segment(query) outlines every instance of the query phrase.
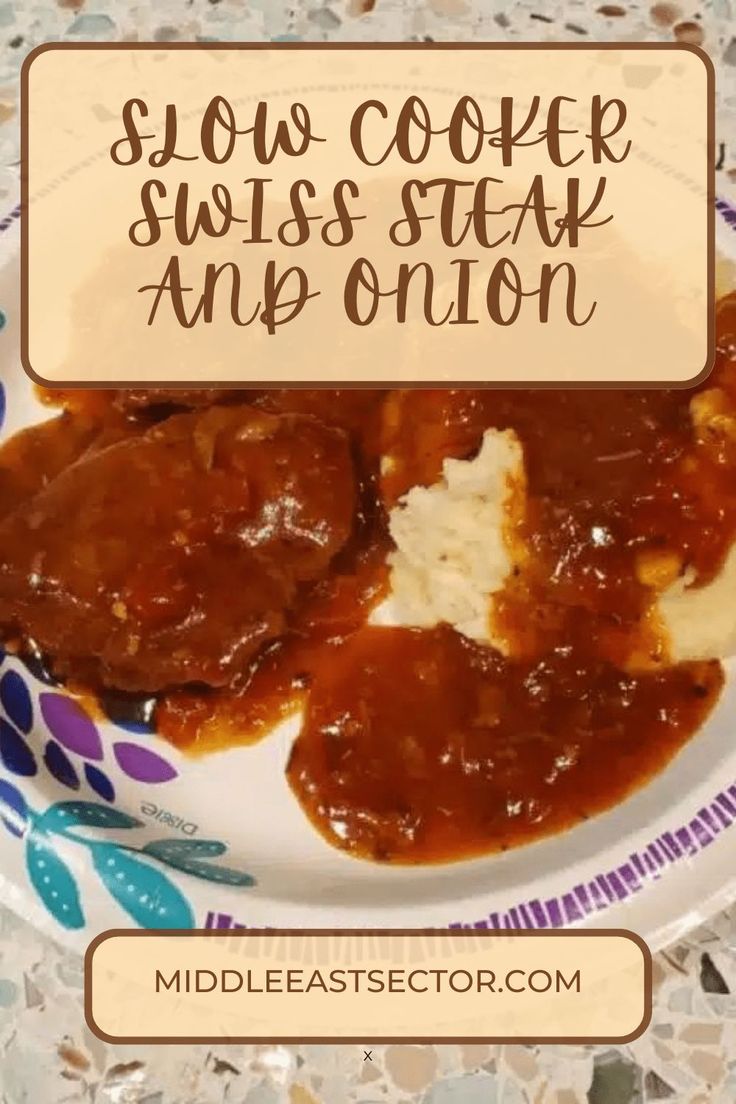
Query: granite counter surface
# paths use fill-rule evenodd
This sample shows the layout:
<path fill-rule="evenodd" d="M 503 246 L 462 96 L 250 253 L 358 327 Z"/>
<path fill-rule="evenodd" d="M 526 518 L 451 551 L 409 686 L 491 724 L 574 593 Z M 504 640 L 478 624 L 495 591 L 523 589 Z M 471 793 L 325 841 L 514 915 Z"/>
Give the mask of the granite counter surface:
<path fill-rule="evenodd" d="M 366 1060 L 362 1048 L 317 1046 L 111 1046 L 92 1036 L 82 1017 L 82 962 L 39 934 L 0 905 L 0 1101 L 4 1104 L 455 1104 L 641 1104 L 655 1100 L 687 1104 L 734 1104 L 736 1100 L 736 910 L 725 912 L 655 958 L 653 1023 L 642 1039 L 622 1047 L 542 1046 L 377 1046 Z M 583 0 L 317 0 L 154 0 L 150 4 L 109 0 L 0 0 L 0 218 L 18 203 L 18 72 L 25 54 L 37 44 L 51 40 L 253 40 L 284 38 L 311 40 L 553 40 L 598 41 L 680 40 L 704 45 L 718 70 L 718 189 L 727 196 L 736 193 L 736 9 L 730 0 L 600 3 Z"/>

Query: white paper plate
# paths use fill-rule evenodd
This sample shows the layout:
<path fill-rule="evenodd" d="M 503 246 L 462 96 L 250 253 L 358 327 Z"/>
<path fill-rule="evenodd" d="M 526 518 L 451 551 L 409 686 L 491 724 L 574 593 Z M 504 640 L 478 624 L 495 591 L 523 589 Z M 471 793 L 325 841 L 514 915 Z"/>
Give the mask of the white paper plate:
<path fill-rule="evenodd" d="M 297 723 L 287 723 L 256 746 L 229 750 L 189 761 L 152 734 L 93 722 L 70 697 L 34 678 L 15 658 L 5 657 L 0 672 L 0 898 L 50 934 L 82 949 L 99 930 L 129 924 L 156 927 L 306 926 L 385 927 L 468 925 L 481 927 L 622 926 L 636 930 L 657 949 L 736 897 L 736 740 L 736 666 L 730 665 L 725 691 L 708 724 L 653 782 L 616 808 L 560 836 L 500 855 L 441 867 L 387 868 L 357 861 L 329 847 L 312 829 L 286 784 L 284 766 Z M 0 309 L 0 380 L 4 387 L 2 437 L 47 416 L 19 364 L 18 218 L 15 212 L 0 221 Z M 720 202 L 718 222 L 719 250 L 728 257 L 736 256 L 736 211 Z"/>

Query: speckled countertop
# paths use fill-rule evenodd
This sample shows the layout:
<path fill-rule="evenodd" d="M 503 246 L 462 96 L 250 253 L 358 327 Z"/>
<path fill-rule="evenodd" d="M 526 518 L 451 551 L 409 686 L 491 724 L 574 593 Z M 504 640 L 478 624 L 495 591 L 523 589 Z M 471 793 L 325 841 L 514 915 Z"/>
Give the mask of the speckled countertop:
<path fill-rule="evenodd" d="M 373 1047 L 370 1062 L 361 1048 L 320 1046 L 114 1047 L 97 1040 L 83 1023 L 81 961 L 52 944 L 0 905 L 0 1102 L 7 1104 L 281 1104 L 620 1104 L 666 1101 L 687 1104 L 736 1103 L 736 909 L 719 917 L 655 959 L 654 1013 L 651 1029 L 635 1043 L 621 1047 L 503 1046 Z M 333 0 L 151 0 L 150 4 L 109 0 L 0 0 L 0 218 L 18 202 L 17 76 L 23 57 L 35 45 L 47 40 L 254 40 L 287 36 L 309 40 L 446 40 L 459 39 L 684 40 L 705 45 L 718 69 L 719 192 L 736 194 L 736 4 L 733 0 L 600 3 L 589 0 Z"/>

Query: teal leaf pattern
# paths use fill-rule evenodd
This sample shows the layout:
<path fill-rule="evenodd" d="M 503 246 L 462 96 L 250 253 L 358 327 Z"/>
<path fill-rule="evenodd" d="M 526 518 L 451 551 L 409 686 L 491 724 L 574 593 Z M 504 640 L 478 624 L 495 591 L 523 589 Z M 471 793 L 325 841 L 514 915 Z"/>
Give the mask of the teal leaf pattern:
<path fill-rule="evenodd" d="M 208 840 L 185 838 L 153 840 L 147 843 L 143 850 L 163 860 L 167 860 L 171 857 L 189 857 L 210 858 L 219 856 L 225 853 L 227 849 L 226 844 L 218 840 Z"/>
<path fill-rule="evenodd" d="M 227 867 L 204 861 L 198 856 L 216 856 L 222 854 L 227 848 L 219 841 L 173 839 L 175 840 L 157 840 L 147 843 L 142 850 L 172 868 L 209 881 L 236 886 L 253 886 L 256 880 L 249 874 Z"/>
<path fill-rule="evenodd" d="M 127 829 L 140 826 L 142 822 L 119 809 L 92 802 L 70 800 L 54 803 L 39 819 L 39 824 L 44 830 L 61 834 L 76 827 L 93 827 L 99 829 Z"/>
<path fill-rule="evenodd" d="M 45 833 L 35 830 L 27 837 L 26 850 L 26 863 L 31 883 L 43 904 L 55 919 L 66 929 L 78 929 L 84 926 L 85 920 L 80 901 L 76 882 L 69 868 L 53 847 Z"/>
<path fill-rule="evenodd" d="M 161 871 L 136 857 L 134 852 L 118 845 L 106 843 L 94 843 L 91 847 L 94 866 L 101 880 L 109 892 L 134 921 L 142 927 L 151 929 L 162 928 L 193 928 L 194 917 L 190 904 L 179 889 Z"/>

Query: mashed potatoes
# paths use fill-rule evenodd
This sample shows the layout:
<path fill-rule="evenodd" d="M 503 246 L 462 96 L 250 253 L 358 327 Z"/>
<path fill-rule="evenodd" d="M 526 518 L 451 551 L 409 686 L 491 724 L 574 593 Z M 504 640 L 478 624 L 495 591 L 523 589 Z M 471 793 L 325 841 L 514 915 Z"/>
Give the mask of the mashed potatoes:
<path fill-rule="evenodd" d="M 688 576 L 683 577 L 659 597 L 658 607 L 660 617 L 669 640 L 671 658 L 675 662 L 719 657 L 724 658 L 736 653 L 736 550 L 732 548 L 719 575 L 710 583 L 702 587 L 688 587 Z"/>
<path fill-rule="evenodd" d="M 525 483 L 522 448 L 515 434 L 510 431 L 487 430 L 476 458 L 466 461 L 445 459 L 442 477 L 433 487 L 414 486 L 390 513 L 390 531 L 397 548 L 390 558 L 392 597 L 381 609 L 378 619 L 423 628 L 445 621 L 467 636 L 503 648 L 503 641 L 494 639 L 491 626 L 492 595 L 501 590 L 513 566 L 509 537 L 514 515 L 513 501 L 520 498 Z"/>
<path fill-rule="evenodd" d="M 675 661 L 707 659 L 715 656 L 726 657 L 736 653 L 736 548 L 732 548 L 721 570 L 712 582 L 702 587 L 691 587 L 691 574 L 686 572 L 659 595 L 658 611 L 669 640 L 671 658 Z M 726 412 L 727 405 L 723 391 L 716 386 L 699 393 L 690 401 L 690 413 L 695 435 L 710 433 L 734 438 L 736 434 L 736 420 Z"/>
<path fill-rule="evenodd" d="M 512 531 L 515 519 L 523 508 L 525 483 L 523 454 L 519 440 L 512 431 L 486 430 L 480 452 L 471 460 L 444 460 L 442 478 L 431 487 L 414 486 L 390 513 L 390 531 L 397 548 L 390 556 L 392 596 L 376 612 L 373 621 L 422 627 L 448 622 L 464 635 L 507 652 L 505 642 L 492 631 L 493 595 L 501 591 L 514 565 Z M 671 584 L 660 579 L 652 588 L 659 592 L 654 605 L 668 641 L 670 661 L 699 660 L 736 653 L 736 553 L 733 549 L 717 579 L 704 587 L 691 587 L 687 573 Z"/>

